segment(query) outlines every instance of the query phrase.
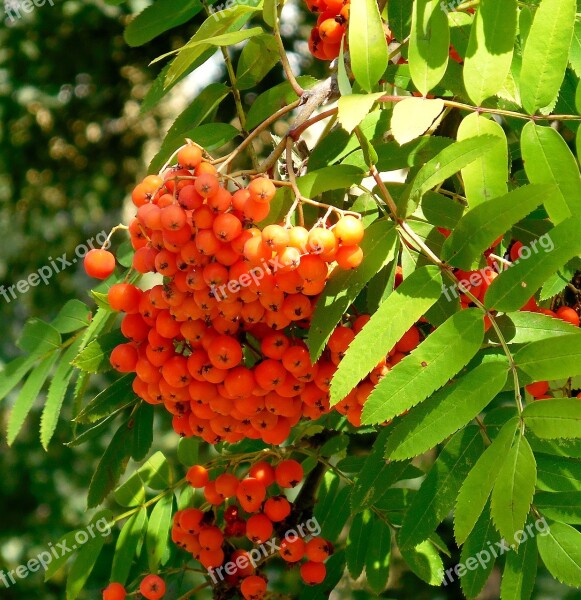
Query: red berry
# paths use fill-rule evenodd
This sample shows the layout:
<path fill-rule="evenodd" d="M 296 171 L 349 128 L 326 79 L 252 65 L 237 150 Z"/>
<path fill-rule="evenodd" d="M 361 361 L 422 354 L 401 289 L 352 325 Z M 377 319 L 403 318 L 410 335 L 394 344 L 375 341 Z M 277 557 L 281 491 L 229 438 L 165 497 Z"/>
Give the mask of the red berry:
<path fill-rule="evenodd" d="M 139 589 L 142 596 L 148 600 L 159 600 L 165 595 L 166 587 L 165 583 L 158 575 L 149 574 L 141 581 Z"/>
<path fill-rule="evenodd" d="M 105 279 L 113 273 L 115 268 L 115 256 L 110 252 L 103 249 L 91 249 L 86 255 L 84 259 L 84 268 L 88 275 L 97 279 Z"/>
<path fill-rule="evenodd" d="M 124 587 L 119 583 L 114 583 L 109 584 L 103 591 L 102 596 L 102 600 L 125 600 L 126 596 L 126 591 Z"/>
<path fill-rule="evenodd" d="M 304 474 L 301 464 L 294 460 L 282 460 L 276 467 L 275 472 L 276 481 L 278 485 L 284 488 L 293 488 L 302 481 Z"/>
<path fill-rule="evenodd" d="M 301 565 L 300 570 L 301 577 L 306 584 L 311 585 L 321 584 L 324 580 L 326 575 L 326 568 L 323 563 L 319 562 L 308 561 Z"/>

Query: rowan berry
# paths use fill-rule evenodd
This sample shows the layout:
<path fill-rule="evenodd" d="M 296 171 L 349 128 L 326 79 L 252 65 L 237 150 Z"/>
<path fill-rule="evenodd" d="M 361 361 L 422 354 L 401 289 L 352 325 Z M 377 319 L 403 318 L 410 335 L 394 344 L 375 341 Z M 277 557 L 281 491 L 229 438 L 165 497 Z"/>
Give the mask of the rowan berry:
<path fill-rule="evenodd" d="M 557 318 L 570 323 L 575 326 L 578 327 L 580 323 L 580 319 L 578 313 L 572 308 L 566 306 L 562 306 L 556 310 L 556 314 Z"/>
<path fill-rule="evenodd" d="M 180 150 L 177 155 L 177 160 L 179 165 L 184 168 L 191 169 L 195 169 L 199 165 L 202 160 L 202 150 L 198 146 L 192 145 L 187 145 Z"/>
<path fill-rule="evenodd" d="M 300 463 L 292 459 L 288 459 L 280 462 L 275 469 L 275 477 L 278 485 L 284 488 L 294 488 L 302 481 L 304 474 L 303 468 Z"/>
<path fill-rule="evenodd" d="M 272 182 L 268 178 L 262 177 L 258 177 L 250 182 L 247 189 L 252 200 L 258 203 L 269 203 L 274 197 L 276 193 L 276 188 Z"/>
<path fill-rule="evenodd" d="M 332 552 L 332 547 L 327 541 L 320 537 L 314 537 L 306 544 L 305 551 L 307 559 L 314 562 L 324 562 L 329 557 Z"/>
<path fill-rule="evenodd" d="M 165 583 L 159 576 L 151 574 L 143 578 L 139 588 L 141 595 L 148 600 L 159 600 L 165 595 L 166 587 Z"/>
<path fill-rule="evenodd" d="M 254 575 L 250 575 L 242 581 L 240 589 L 242 595 L 245 600 L 262 600 L 266 594 L 267 584 L 264 578 Z"/>
<path fill-rule="evenodd" d="M 123 585 L 114 582 L 109 584 L 102 592 L 102 600 L 125 600 L 126 596 L 126 591 Z"/>
<path fill-rule="evenodd" d="M 110 252 L 103 249 L 92 249 L 84 256 L 84 267 L 87 274 L 91 277 L 103 280 L 110 276 L 115 271 L 115 256 Z"/>
<path fill-rule="evenodd" d="M 185 477 L 192 487 L 197 488 L 202 488 L 206 486 L 209 481 L 209 474 L 207 470 L 204 466 L 200 465 L 194 465 L 190 467 Z"/>
<path fill-rule="evenodd" d="M 300 561 L 303 557 L 305 553 L 305 547 L 306 545 L 303 539 L 297 536 L 289 537 L 285 536 L 280 545 L 279 554 L 286 562 L 293 563 Z"/>
<path fill-rule="evenodd" d="M 300 568 L 300 575 L 304 582 L 309 585 L 314 585 L 322 583 L 326 576 L 326 566 L 321 562 L 317 562 L 309 561 L 302 564 Z"/>
<path fill-rule="evenodd" d="M 263 508 L 265 515 L 271 520 L 269 521 L 278 522 L 285 520 L 290 514 L 291 510 L 291 506 L 287 499 L 283 496 L 274 496 L 267 499 Z"/>
<path fill-rule="evenodd" d="M 264 543 L 272 537 L 273 529 L 273 522 L 263 513 L 259 513 L 254 515 L 250 516 L 246 524 L 246 535 L 251 542 L 255 543 Z"/>

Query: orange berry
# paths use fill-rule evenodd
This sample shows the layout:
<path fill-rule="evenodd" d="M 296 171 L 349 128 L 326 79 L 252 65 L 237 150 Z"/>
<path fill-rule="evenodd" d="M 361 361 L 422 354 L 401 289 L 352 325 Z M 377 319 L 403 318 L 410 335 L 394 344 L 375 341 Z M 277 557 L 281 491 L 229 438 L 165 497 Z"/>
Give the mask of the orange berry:
<path fill-rule="evenodd" d="M 269 248 L 274 251 L 281 251 L 287 247 L 289 243 L 289 234 L 287 229 L 279 225 L 274 224 L 270 225 L 267 225 L 262 232 L 262 242 Z"/>
<path fill-rule="evenodd" d="M 157 575 L 150 574 L 143 579 L 140 584 L 139 590 L 142 596 L 148 600 L 159 600 L 165 595 L 166 587 L 165 582 Z"/>
<path fill-rule="evenodd" d="M 306 544 L 305 553 L 308 560 L 315 562 L 323 562 L 330 556 L 332 549 L 329 543 L 321 537 L 314 537 Z"/>
<path fill-rule="evenodd" d="M 346 31 L 345 26 L 333 18 L 327 18 L 319 24 L 319 35 L 323 41 L 332 44 L 340 43 L 341 40 Z"/>
<path fill-rule="evenodd" d="M 119 283 L 112 285 L 108 292 L 108 300 L 112 310 L 121 311 L 128 313 L 135 313 L 139 312 L 139 305 L 143 292 L 133 284 Z"/>
<path fill-rule="evenodd" d="M 180 150 L 177 155 L 177 161 L 180 166 L 189 169 L 195 169 L 199 165 L 202 160 L 202 150 L 198 146 L 192 145 L 188 145 Z"/>
<path fill-rule="evenodd" d="M 303 557 L 305 552 L 305 547 L 306 545 L 303 539 L 299 537 L 293 537 L 289 538 L 285 537 L 280 544 L 279 554 L 286 562 L 293 563 L 300 561 Z"/>
<path fill-rule="evenodd" d="M 120 344 L 113 349 L 110 356 L 110 364 L 118 371 L 124 373 L 134 372 L 135 370 L 138 358 L 138 352 L 132 344 Z"/>
<path fill-rule="evenodd" d="M 84 258 L 84 267 L 87 274 L 91 277 L 98 279 L 105 279 L 113 273 L 115 268 L 115 256 L 110 252 L 103 249 L 93 249 L 88 252 Z"/>
<path fill-rule="evenodd" d="M 359 246 L 355 245 L 345 246 L 340 247 L 336 254 L 335 259 L 340 267 L 346 270 L 353 269 L 359 266 L 363 259 L 363 251 Z"/>
<path fill-rule="evenodd" d="M 580 319 L 578 313 L 572 308 L 563 306 L 556 310 L 556 316 L 560 319 L 567 322 L 571 323 L 573 325 L 578 327 L 580 323 Z"/>
<path fill-rule="evenodd" d="M 347 246 L 356 245 L 360 243 L 364 235 L 364 228 L 361 220 L 351 215 L 346 215 L 339 220 L 333 229 L 333 233 L 341 245 Z"/>
<path fill-rule="evenodd" d="M 238 218 L 231 213 L 225 213 L 217 216 L 213 223 L 213 229 L 214 233 L 219 240 L 223 242 L 229 242 L 236 238 L 242 231 L 242 224 Z"/>
<path fill-rule="evenodd" d="M 545 395 L 549 388 L 549 381 L 540 381 L 525 386 L 525 388 L 533 397 L 537 398 L 541 397 Z"/>
<path fill-rule="evenodd" d="M 264 543 L 271 538 L 273 531 L 273 523 L 264 513 L 259 513 L 249 517 L 246 524 L 246 535 L 251 542 L 256 543 Z"/>
<path fill-rule="evenodd" d="M 264 486 L 267 487 L 271 485 L 275 482 L 275 473 L 274 468 L 270 464 L 265 461 L 260 461 L 251 466 L 249 472 L 249 476 L 254 478 L 263 483 Z"/>
<path fill-rule="evenodd" d="M 119 583 L 110 583 L 103 591 L 102 596 L 102 600 L 125 600 L 126 596 L 126 591 L 123 585 Z"/>
<path fill-rule="evenodd" d="M 226 499 L 235 496 L 239 485 L 239 480 L 235 475 L 228 473 L 223 473 L 216 478 L 215 483 L 216 492 L 221 495 Z"/>
<path fill-rule="evenodd" d="M 242 595 L 245 600 L 260 600 L 265 597 L 267 586 L 266 580 L 261 577 L 254 575 L 250 575 L 243 580 L 240 589 Z"/>
<path fill-rule="evenodd" d="M 197 177 L 194 185 L 197 192 L 202 196 L 207 199 L 215 195 L 218 191 L 219 187 L 219 183 L 217 178 L 215 175 L 208 173 L 203 173 Z"/>
<path fill-rule="evenodd" d="M 314 585 L 322 583 L 326 576 L 326 566 L 321 562 L 317 562 L 309 561 L 302 564 L 300 568 L 300 575 L 304 582 L 309 585 Z"/>
<path fill-rule="evenodd" d="M 291 510 L 291 506 L 287 499 L 283 496 L 274 496 L 267 499 L 264 505 L 264 512 L 269 519 L 274 522 L 280 522 L 287 518 L 290 514 Z"/>
<path fill-rule="evenodd" d="M 203 488 L 208 483 L 209 479 L 209 474 L 207 470 L 204 466 L 200 465 L 194 465 L 190 467 L 185 477 L 192 487 L 197 488 Z"/>
<path fill-rule="evenodd" d="M 400 340 L 396 343 L 395 347 L 397 351 L 406 353 L 410 352 L 418 346 L 420 342 L 420 333 L 418 328 L 414 325 L 408 330 Z"/>
<path fill-rule="evenodd" d="M 224 536 L 222 532 L 218 527 L 214 526 L 209 526 L 201 529 L 199 536 L 199 542 L 202 548 L 203 549 L 209 551 L 216 550 L 221 547 L 224 540 Z"/>
<path fill-rule="evenodd" d="M 276 188 L 272 182 L 268 178 L 262 177 L 258 177 L 251 181 L 247 188 L 251 198 L 254 202 L 261 203 L 269 203 L 274 197 L 276 193 Z"/>
<path fill-rule="evenodd" d="M 302 481 L 304 474 L 301 464 L 294 460 L 288 459 L 280 462 L 275 469 L 275 477 L 278 485 L 284 488 L 294 488 Z"/>

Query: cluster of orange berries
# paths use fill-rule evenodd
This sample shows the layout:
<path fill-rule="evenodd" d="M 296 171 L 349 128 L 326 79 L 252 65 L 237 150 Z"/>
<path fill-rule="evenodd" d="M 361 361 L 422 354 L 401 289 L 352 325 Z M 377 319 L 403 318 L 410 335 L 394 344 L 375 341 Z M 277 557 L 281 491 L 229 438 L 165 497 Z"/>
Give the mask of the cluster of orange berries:
<path fill-rule="evenodd" d="M 140 583 L 139 590 L 142 597 L 147 600 L 160 600 L 165 596 L 166 588 L 164 580 L 160 577 L 154 574 L 147 574 Z M 102 591 L 102 600 L 125 600 L 127 596 L 127 591 L 123 585 L 116 582 L 112 582 Z"/>
<path fill-rule="evenodd" d="M 332 552 L 331 544 L 319 536 L 312 537 L 308 542 L 304 540 L 311 531 L 304 531 L 304 527 L 288 528 L 293 506 L 280 491 L 294 488 L 302 482 L 304 475 L 302 465 L 293 459 L 280 461 L 275 467 L 264 459 L 252 465 L 246 476 L 241 479 L 231 472 L 223 472 L 211 481 L 209 471 L 202 465 L 194 465 L 188 471 L 186 477 L 192 487 L 203 490 L 204 498 L 214 509 L 205 512 L 197 508 L 188 508 L 178 511 L 174 516 L 171 535 L 174 543 L 187 552 L 207 569 L 214 583 L 231 588 L 239 588 L 244 599 L 260 600 L 267 591 L 267 579 L 256 573 L 258 564 L 270 556 L 268 549 L 251 549 L 237 548 L 233 540 L 246 538 L 256 546 L 269 542 L 271 552 L 277 540 L 278 555 L 288 563 L 294 564 L 306 558 L 300 570 L 303 581 L 308 584 L 317 584 L 324 580 L 326 573 L 324 562 Z M 224 524 L 222 528 L 216 524 L 216 513 L 223 506 L 222 516 Z"/>
<path fill-rule="evenodd" d="M 310 52 L 317 58 L 323 60 L 333 60 L 339 56 L 342 40 L 346 32 L 349 16 L 350 4 L 350 0 L 305 0 L 310 11 L 318 15 L 317 24 L 312 28 L 308 44 Z"/>
<path fill-rule="evenodd" d="M 254 224 L 266 217 L 277 188 L 267 177 L 259 177 L 232 194 L 223 186 L 214 166 L 204 159 L 200 148 L 190 144 L 178 151 L 178 165 L 160 176 L 148 176 L 134 189 L 132 197 L 138 213 L 128 227 L 135 253 L 132 266 L 140 273 L 154 272 L 163 275 L 164 281 L 144 291 L 129 283 L 114 284 L 107 292 L 111 309 L 126 312 L 120 327 L 128 342 L 115 347 L 110 356 L 111 365 L 120 372 L 137 374 L 132 385 L 136 394 L 150 404 L 163 404 L 173 416 L 173 429 L 182 436 L 196 435 L 213 444 L 222 441 L 233 443 L 248 437 L 279 445 L 288 437 L 290 430 L 301 418 L 316 419 L 330 410 L 327 394 L 331 377 L 346 346 L 330 342 L 329 358 L 312 365 L 304 338 L 315 304 L 334 265 L 347 269 L 358 267 L 364 257 L 359 244 L 365 234 L 360 217 L 343 212 L 334 225 L 319 222 L 310 229 L 272 224 L 260 229 Z M 102 276 L 110 272 L 110 264 L 100 264 L 99 255 L 85 263 L 88 272 Z"/>

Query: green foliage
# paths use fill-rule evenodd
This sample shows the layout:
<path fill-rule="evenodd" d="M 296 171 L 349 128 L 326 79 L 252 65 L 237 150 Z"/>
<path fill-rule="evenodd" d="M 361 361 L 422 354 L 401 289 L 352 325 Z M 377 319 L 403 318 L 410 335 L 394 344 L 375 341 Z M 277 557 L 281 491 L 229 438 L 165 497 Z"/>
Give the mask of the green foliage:
<path fill-rule="evenodd" d="M 153 419 L 157 408 L 139 399 L 133 373 L 112 379 L 109 354 L 124 339 L 105 295 L 112 281 L 136 281 L 130 243 L 122 245 L 117 273 L 91 293 L 98 310 L 53 289 L 24 324 L 18 323 L 17 358 L 10 347 L 0 375 L 0 399 L 7 399 L 6 438 L 12 452 L 33 443 L 29 424 L 40 409 L 40 447 L 66 463 L 80 445 L 93 462 L 83 465 L 88 508 L 116 502 L 123 525 L 113 541 L 99 536 L 76 550 L 62 594 L 69 600 L 91 597 L 97 578 L 134 584 L 145 571 L 165 573 L 175 598 L 188 593 L 202 576 L 173 544 L 170 533 L 176 509 L 202 505 L 209 521 L 222 519 L 222 508 L 212 508 L 183 479 L 186 468 L 205 463 L 213 478 L 227 466 L 241 474 L 259 457 L 301 457 L 307 480 L 296 492 L 296 519 L 316 516 L 323 537 L 335 546 L 323 584 L 307 587 L 272 563 L 274 591 L 306 599 L 349 593 L 354 598 L 392 594 L 389 574 L 404 575 L 406 597 L 431 597 L 427 586 L 441 585 L 445 555 L 463 564 L 504 537 L 513 547 L 496 566 L 494 560 L 460 578 L 464 596 L 476 599 L 494 569 L 502 569 L 501 599 L 531 599 L 541 557 L 539 576 L 580 588 L 581 491 L 581 335 L 576 326 L 551 316 L 561 305 L 580 309 L 581 179 L 578 160 L 581 147 L 581 20 L 575 0 L 541 0 L 528 5 L 511 0 L 480 0 L 474 13 L 456 5 L 450 12 L 437 0 L 354 1 L 335 76 L 303 56 L 304 11 L 295 5 L 292 29 L 278 1 L 227 3 L 211 9 L 213 2 L 156 0 L 126 20 L 125 43 L 140 49 L 123 73 L 136 83 L 110 114 L 81 101 L 63 113 L 55 108 L 61 100 L 40 81 L 28 103 L 23 79 L 2 104 L 2 127 L 16 152 L 2 157 L 10 192 L 21 206 L 0 211 L 27 221 L 33 241 L 46 232 L 35 223 L 49 223 L 47 239 L 102 219 L 142 168 L 128 149 L 157 127 L 157 111 L 169 117 L 148 169 L 156 174 L 188 139 L 204 147 L 220 170 L 239 183 L 260 173 L 288 181 L 280 185 L 265 223 L 281 223 L 296 199 L 301 208 L 286 222 L 331 225 L 342 209 L 360 213 L 365 229 L 362 264 L 353 270 L 334 269 L 315 302 L 311 321 L 292 324 L 292 340 L 307 346 L 312 360 L 335 361 L 327 413 L 315 422 L 295 422 L 289 439 L 275 448 L 251 439 L 212 446 L 197 437 L 176 441 L 167 418 Z M 351 328 L 359 315 L 371 316 L 343 353 L 331 353 L 326 345 L 338 324 Z M 457 279 L 487 265 L 500 271 L 495 280 L 456 298 Z M 18 49 L 31 65 L 41 53 L 39 43 L 46 30 L 19 40 Z M 117 93 L 106 74 L 124 70 L 113 58 L 95 81 L 105 89 L 96 106 Z M 154 50 L 168 61 L 152 84 L 140 71 Z M 119 140 L 103 125 L 125 114 L 142 123 L 133 136 L 118 122 Z M 549 529 L 520 543 L 514 536 L 540 516 L 549 520 Z M 550 399 L 535 400 L 523 386 L 547 380 Z M 311 135 L 318 108 L 337 100 L 317 134 Z M 215 54 L 225 60 L 225 71 L 202 83 Z M 398 344 L 411 329 L 419 332 L 420 344 L 404 353 Z M 120 21 L 134 6 L 111 0 L 107 6 Z M 54 172 L 46 174 L 36 153 L 46 146 Z M 55 580 L 67 558 L 54 561 L 45 575 Z M 260 341 L 260 331 L 241 332 L 249 346 Z M 119 34 L 105 54 L 124 54 Z M 94 39 L 76 40 L 71 62 L 80 46 L 96 47 Z M 5 265 L 29 266 L 27 259 L 9 256 Z M 189 407 L 163 400 L 170 412 L 188 411 Z M 85 150 L 103 138 L 102 156 Z M 83 68 L 53 86 L 60 92 Z M 529 251 L 513 261 L 516 240 Z M 17 249 L 38 256 L 34 241 Z M 58 225 L 58 210 L 75 216 Z M 107 181 L 118 176 L 125 173 L 116 190 Z M 316 377 L 306 385 L 324 391 Z M 385 41 L 388 25 L 397 43 Z M 372 383 L 363 399 L 361 382 Z M 71 6 L 69 29 L 77 29 Z M 549 315 L 528 310 L 537 304 Z M 69 233 L 66 246 L 80 241 Z M 231 151 L 225 167 L 219 159 Z"/>

